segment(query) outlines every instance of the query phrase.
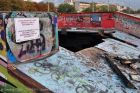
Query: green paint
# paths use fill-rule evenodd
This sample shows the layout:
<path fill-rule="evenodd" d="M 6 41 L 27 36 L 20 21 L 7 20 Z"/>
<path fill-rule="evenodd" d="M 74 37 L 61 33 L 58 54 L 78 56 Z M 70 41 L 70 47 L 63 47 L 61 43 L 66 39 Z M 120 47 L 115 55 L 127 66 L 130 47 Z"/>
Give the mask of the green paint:
<path fill-rule="evenodd" d="M 19 81 L 11 76 L 8 72 L 7 69 L 1 66 L 0 67 L 0 72 L 6 76 L 8 81 L 9 81 L 15 85 L 16 86 L 18 87 L 16 88 L 15 88 L 9 85 L 6 85 L 2 87 L 1 85 L 0 87 L 0 91 L 2 91 L 4 93 L 32 93 L 32 90 L 28 88 Z"/>

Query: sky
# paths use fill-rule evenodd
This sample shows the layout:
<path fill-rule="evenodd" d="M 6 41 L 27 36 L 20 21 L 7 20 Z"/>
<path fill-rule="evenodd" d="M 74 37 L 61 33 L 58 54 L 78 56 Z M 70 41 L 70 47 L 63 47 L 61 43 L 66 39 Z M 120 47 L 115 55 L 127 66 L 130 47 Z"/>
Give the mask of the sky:
<path fill-rule="evenodd" d="M 37 2 L 41 2 L 43 0 L 31 0 Z"/>
<path fill-rule="evenodd" d="M 140 0 L 81 0 L 80 1 L 90 2 L 94 1 L 92 2 L 101 2 L 108 3 L 108 2 L 109 1 L 109 3 L 115 3 L 126 6 L 128 6 L 135 9 L 140 9 Z M 56 3 L 57 4 L 61 3 L 65 0 L 31 0 L 36 2 L 47 1 L 51 1 Z"/>

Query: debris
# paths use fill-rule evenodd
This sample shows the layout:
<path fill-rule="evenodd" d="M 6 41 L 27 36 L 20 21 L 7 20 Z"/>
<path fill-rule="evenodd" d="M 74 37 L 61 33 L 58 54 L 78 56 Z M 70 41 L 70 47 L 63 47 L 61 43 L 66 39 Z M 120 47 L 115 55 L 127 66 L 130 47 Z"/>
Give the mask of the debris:
<path fill-rule="evenodd" d="M 117 63 L 113 61 L 115 60 L 112 60 L 110 56 L 107 54 L 105 54 L 105 58 L 114 72 L 116 72 L 116 73 L 122 80 L 126 86 L 130 88 L 135 88 L 133 89 L 137 88 L 132 84 L 131 80 L 130 82 L 129 80 L 122 72 L 116 64 L 114 63 Z"/>
<path fill-rule="evenodd" d="M 130 65 L 133 69 L 137 70 L 136 69 L 140 68 L 140 63 L 135 63 Z"/>
<path fill-rule="evenodd" d="M 104 51 L 105 53 L 105 58 L 109 64 L 110 66 L 113 70 L 122 80 L 127 87 L 131 88 L 135 88 L 140 89 L 140 85 L 139 81 L 140 77 L 140 52 L 139 48 L 135 47 L 132 45 L 128 44 L 124 42 L 123 42 L 113 39 L 108 38 L 103 40 L 106 41 L 96 46 L 95 47 L 100 49 Z M 131 77 L 129 76 L 132 75 Z"/>
<path fill-rule="evenodd" d="M 122 63 L 127 64 L 131 64 L 133 62 L 129 61 L 125 61 Z"/>
<path fill-rule="evenodd" d="M 140 82 L 140 75 L 130 75 L 131 79 L 136 81 Z"/>

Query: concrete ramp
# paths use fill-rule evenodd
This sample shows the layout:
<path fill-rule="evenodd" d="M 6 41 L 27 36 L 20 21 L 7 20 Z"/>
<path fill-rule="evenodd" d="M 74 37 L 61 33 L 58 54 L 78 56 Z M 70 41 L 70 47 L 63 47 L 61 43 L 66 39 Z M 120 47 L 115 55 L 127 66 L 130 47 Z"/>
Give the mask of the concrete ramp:
<path fill-rule="evenodd" d="M 60 51 L 47 59 L 41 60 L 37 62 L 32 63 L 28 63 L 20 65 L 17 65 L 17 68 L 24 73 L 36 81 L 50 90 L 55 93 L 116 93 L 139 93 L 135 90 L 126 88 L 122 83 L 115 73 L 113 72 L 107 64 L 105 60 L 99 56 L 92 55 L 93 52 L 97 53 L 97 51 L 94 51 L 94 48 L 84 50 L 80 52 L 76 53 L 74 53 L 64 48 L 60 47 Z M 98 59 L 98 62 L 95 61 L 88 57 L 92 57 L 94 59 Z M 84 53 L 85 53 L 87 52 L 91 55 L 86 55 L 87 57 L 85 57 Z M 92 62 L 92 66 L 91 64 Z"/>

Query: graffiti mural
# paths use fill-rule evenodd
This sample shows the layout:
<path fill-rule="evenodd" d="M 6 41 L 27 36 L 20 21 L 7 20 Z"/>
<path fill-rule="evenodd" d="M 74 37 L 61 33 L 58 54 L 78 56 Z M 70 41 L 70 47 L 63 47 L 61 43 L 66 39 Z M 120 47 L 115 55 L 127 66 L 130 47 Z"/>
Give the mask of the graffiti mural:
<path fill-rule="evenodd" d="M 6 13 L 2 12 L 0 14 L 0 36 L 1 34 L 0 43 L 0 57 L 3 61 L 7 62 L 7 60 L 13 63 L 16 62 L 22 62 L 29 61 L 33 59 L 34 60 L 39 58 L 43 58 L 51 54 L 55 53 L 58 49 L 58 43 L 57 22 L 57 18 L 56 14 L 52 13 L 40 12 L 4 12 Z M 39 18 L 39 28 L 40 38 L 38 39 L 31 40 L 20 42 L 16 42 L 15 29 L 15 18 Z"/>
<path fill-rule="evenodd" d="M 135 17 L 120 13 L 115 13 L 114 17 L 115 19 L 115 28 L 121 31 L 123 31 L 130 34 L 134 35 L 138 37 L 140 37 L 140 30 L 139 32 L 140 26 L 140 19 L 139 19 Z"/>
<path fill-rule="evenodd" d="M 5 19 L 6 29 L 6 36 L 7 42 L 9 46 L 9 49 L 7 53 L 8 59 L 12 62 L 18 61 L 19 62 L 23 62 L 31 59 L 35 59 L 37 58 L 46 56 L 53 51 L 57 50 L 58 48 L 57 39 L 55 35 L 57 31 L 56 31 L 57 29 L 55 27 L 57 21 L 55 21 L 53 20 L 57 17 L 55 15 L 47 13 L 38 13 L 32 12 L 34 13 L 28 12 L 11 12 L 13 13 L 9 13 L 9 15 L 7 15 Z M 40 32 L 40 38 L 38 39 L 26 41 L 18 43 L 16 41 L 15 31 L 15 27 L 14 18 L 33 18 L 35 17 L 39 18 Z"/>
<path fill-rule="evenodd" d="M 22 64 L 17 65 L 17 68 L 24 73 L 50 90 L 55 93 L 118 93 L 137 93 L 136 91 L 126 88 L 122 83 L 117 76 L 118 75 L 113 74 L 113 72 L 110 72 L 111 70 L 107 64 L 106 64 L 103 59 L 100 64 L 100 61 L 99 63 L 101 67 L 96 67 L 98 68 L 93 67 L 89 67 L 87 66 L 83 63 L 81 62 L 90 62 L 92 61 L 80 55 L 78 55 L 61 47 L 60 46 L 60 51 L 58 52 L 54 55 L 46 59 L 38 61 L 38 62 L 24 64 L 20 65 Z M 122 87 L 123 85 L 123 89 Z"/>
<path fill-rule="evenodd" d="M 4 26 L 3 16 L 4 15 L 0 14 L 0 59 L 5 62 L 7 62 L 6 55 L 6 39 L 5 35 Z"/>
<path fill-rule="evenodd" d="M 112 18 L 112 14 L 110 13 L 77 13 L 71 14 L 63 13 L 65 14 L 60 14 L 58 18 L 58 25 L 59 29 L 64 28 L 73 28 L 71 27 L 78 28 L 100 28 L 98 27 L 102 28 L 100 27 L 105 28 L 114 28 L 114 20 Z M 104 24 L 107 23 L 109 24 Z"/>

